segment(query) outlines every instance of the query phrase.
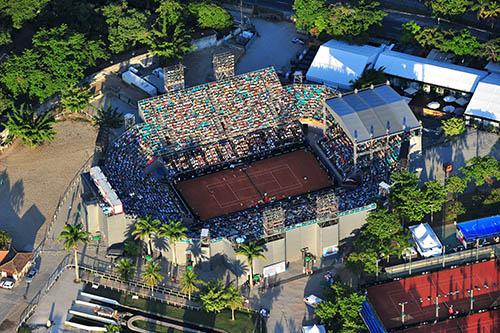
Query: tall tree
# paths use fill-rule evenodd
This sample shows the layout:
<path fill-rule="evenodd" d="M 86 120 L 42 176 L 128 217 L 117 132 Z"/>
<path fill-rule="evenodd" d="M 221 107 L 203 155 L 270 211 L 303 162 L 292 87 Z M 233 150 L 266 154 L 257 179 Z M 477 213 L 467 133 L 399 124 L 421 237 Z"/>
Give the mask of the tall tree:
<path fill-rule="evenodd" d="M 90 105 L 90 98 L 93 96 L 88 86 L 75 86 L 69 88 L 62 94 L 60 103 L 63 109 L 73 112 L 79 112 L 86 108 L 86 107 Z"/>
<path fill-rule="evenodd" d="M 475 181 L 476 186 L 480 186 L 485 183 L 492 184 L 493 182 L 493 178 L 500 179 L 500 165 L 498 161 L 492 156 L 489 155 L 481 157 L 475 157 L 467 161 L 467 165 L 465 167 L 461 167 L 460 170 L 466 177 L 467 181 Z"/>
<path fill-rule="evenodd" d="M 53 127 L 55 120 L 51 113 L 49 112 L 37 115 L 33 109 L 29 107 L 27 107 L 23 104 L 18 108 L 13 108 L 12 112 L 8 115 L 8 119 L 5 125 L 9 132 L 9 136 L 18 138 L 26 145 L 33 148 L 38 146 L 44 143 L 53 141 L 56 133 Z"/>
<path fill-rule="evenodd" d="M 150 216 L 146 216 L 138 219 L 134 226 L 135 229 L 132 231 L 132 235 L 135 236 L 135 240 L 139 239 L 147 244 L 148 255 L 152 255 L 152 247 L 151 240 L 154 235 L 158 232 L 161 222 L 158 220 Z"/>
<path fill-rule="evenodd" d="M 451 52 L 460 57 L 467 56 L 469 55 L 474 56 L 478 55 L 479 50 L 481 45 L 476 37 L 472 35 L 468 29 L 464 29 L 459 31 L 454 32 L 450 32 L 451 38 L 447 39 L 444 44 L 440 45 L 435 45 L 442 51 L 447 52 Z"/>
<path fill-rule="evenodd" d="M 455 199 L 458 194 L 460 194 L 464 193 L 464 192 L 467 187 L 467 182 L 462 178 L 456 175 L 451 175 L 446 181 L 445 188 L 447 192 L 452 194 Z"/>
<path fill-rule="evenodd" d="M 124 246 L 124 251 L 126 255 L 131 257 L 135 257 L 139 256 L 141 252 L 141 249 L 137 242 L 133 240 L 128 239 L 130 240 L 125 241 Z"/>
<path fill-rule="evenodd" d="M 201 295 L 200 296 L 200 300 L 202 304 L 202 308 L 207 312 L 212 312 L 219 313 L 227 307 L 227 299 L 223 296 L 225 296 L 225 289 L 220 279 L 215 281 L 209 281 L 206 285 Z"/>
<path fill-rule="evenodd" d="M 39 14 L 49 1 L 50 0 L 0 0 L 0 12 L 7 16 L 11 18 L 14 29 L 21 29 L 24 23 L 34 18 Z"/>
<path fill-rule="evenodd" d="M 355 80 L 350 81 L 354 89 L 361 89 L 369 87 L 372 85 L 376 85 L 381 84 L 386 82 L 387 78 L 384 71 L 386 67 L 381 67 L 377 69 L 375 68 L 365 68 L 361 75 Z"/>
<path fill-rule="evenodd" d="M 95 126 L 101 128 L 120 128 L 124 123 L 124 119 L 123 115 L 119 112 L 117 108 L 116 108 L 111 105 L 107 105 L 106 107 L 97 109 L 92 121 Z"/>
<path fill-rule="evenodd" d="M 124 51 L 133 47 L 138 43 L 143 43 L 147 41 L 149 31 L 147 23 L 150 14 L 148 11 L 142 12 L 134 8 L 129 8 L 128 3 L 124 1 L 120 3 L 112 3 L 102 8 L 102 13 L 106 19 L 106 23 L 108 27 L 108 31 L 109 49 L 116 54 Z"/>
<path fill-rule="evenodd" d="M 233 19 L 227 10 L 220 6 L 216 4 L 203 2 L 199 3 L 194 2 L 188 5 L 188 10 L 196 19 L 198 26 L 203 29 L 212 29 L 221 30 L 229 28 L 233 25 Z"/>
<path fill-rule="evenodd" d="M 186 238 L 186 232 L 187 228 L 183 225 L 181 221 L 175 221 L 171 220 L 166 224 L 162 224 L 159 228 L 159 235 L 168 239 L 169 243 L 172 247 L 173 253 L 173 260 L 174 266 L 177 266 L 176 242 L 182 239 Z"/>
<path fill-rule="evenodd" d="M 294 13 L 293 18 L 298 29 L 309 32 L 316 27 L 316 21 L 318 17 L 327 13 L 327 8 L 324 0 L 295 0 L 293 6 Z"/>
<path fill-rule="evenodd" d="M 182 276 L 180 281 L 181 291 L 188 294 L 188 299 L 191 300 L 191 295 L 196 292 L 200 290 L 199 285 L 201 285 L 202 281 L 197 277 L 196 273 L 192 270 L 186 270 L 184 274 Z"/>
<path fill-rule="evenodd" d="M 402 218 L 414 222 L 421 221 L 425 215 L 426 210 L 425 203 L 422 191 L 419 187 L 419 179 L 415 174 L 405 171 L 398 173 L 393 173 L 391 176 L 392 185 L 390 195 L 390 201 L 393 209 L 399 213 Z"/>
<path fill-rule="evenodd" d="M 13 100 L 7 93 L 7 92 L 0 87 L 0 116 L 2 116 L 8 110 L 12 109 L 14 105 L 14 101 Z"/>
<path fill-rule="evenodd" d="M 442 128 L 445 135 L 446 136 L 450 137 L 451 136 L 456 136 L 461 134 L 466 131 L 464 119 L 460 118 L 449 118 L 449 119 L 441 121 Z"/>
<path fill-rule="evenodd" d="M 4 230 L 0 230 L 0 251 L 6 251 L 10 249 L 12 238 L 8 232 Z"/>
<path fill-rule="evenodd" d="M 464 14 L 470 7 L 474 3 L 470 0 L 429 0 L 427 1 L 432 9 L 433 15 L 437 17 L 445 17 L 456 16 Z"/>
<path fill-rule="evenodd" d="M 245 244 L 241 244 L 236 252 L 236 254 L 243 256 L 247 259 L 250 267 L 250 279 L 249 284 L 251 289 L 253 287 L 254 269 L 253 264 L 255 259 L 265 259 L 264 250 L 264 246 L 258 245 L 256 241 L 251 241 Z"/>
<path fill-rule="evenodd" d="M 500 58 L 499 56 L 500 52 L 500 37 L 499 37 L 488 40 L 487 42 L 481 44 L 478 54 L 481 57 L 489 61 L 497 62 Z"/>
<path fill-rule="evenodd" d="M 456 221 L 458 217 L 458 216 L 462 215 L 466 213 L 466 209 L 460 201 L 453 201 L 449 203 L 448 203 L 446 207 L 446 221 L 450 222 L 452 221 Z"/>
<path fill-rule="evenodd" d="M 64 248 L 68 251 L 73 251 L 74 255 L 75 273 L 76 278 L 75 281 L 80 282 L 79 276 L 78 253 L 78 248 L 80 244 L 84 244 L 89 241 L 90 233 L 83 230 L 83 225 L 79 223 L 74 225 L 67 224 L 63 229 L 58 238 L 63 244 Z"/>
<path fill-rule="evenodd" d="M 235 319 L 235 310 L 242 307 L 244 303 L 244 299 L 239 290 L 235 287 L 231 285 L 226 288 L 225 292 L 224 297 L 227 303 L 227 307 L 231 310 L 232 317 L 231 317 L 234 322 Z"/>
<path fill-rule="evenodd" d="M 117 272 L 120 276 L 121 279 L 127 282 L 131 280 L 133 277 L 135 273 L 135 267 L 130 259 L 122 258 L 117 262 L 116 267 Z"/>
<path fill-rule="evenodd" d="M 153 292 L 153 288 L 159 284 L 163 279 L 163 277 L 160 272 L 160 266 L 158 263 L 154 262 L 149 262 L 145 267 L 145 269 L 142 274 L 142 276 L 144 283 L 150 287 L 152 292 Z"/>
<path fill-rule="evenodd" d="M 446 195 L 447 193 L 445 187 L 435 180 L 433 180 L 425 183 L 423 190 L 424 197 L 426 210 L 427 213 L 431 213 L 430 214 L 432 224 L 434 217 L 434 213 L 441 211 L 443 207 L 443 205 L 446 201 Z"/>

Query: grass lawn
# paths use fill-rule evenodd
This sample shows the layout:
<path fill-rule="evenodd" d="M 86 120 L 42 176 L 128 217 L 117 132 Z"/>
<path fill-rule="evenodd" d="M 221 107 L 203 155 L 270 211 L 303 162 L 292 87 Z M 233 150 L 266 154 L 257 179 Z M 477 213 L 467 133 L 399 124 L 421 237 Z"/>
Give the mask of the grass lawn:
<path fill-rule="evenodd" d="M 134 322 L 134 326 L 147 330 L 150 332 L 161 333 L 182 333 L 182 331 L 177 330 L 173 328 L 155 324 L 150 322 L 142 321 L 138 320 Z"/>
<path fill-rule="evenodd" d="M 119 292 L 106 288 L 91 289 L 87 283 L 85 290 L 91 293 L 117 300 L 120 304 L 158 314 L 180 319 L 184 321 L 224 330 L 229 333 L 240 333 L 253 332 L 254 324 L 258 315 L 251 313 L 247 313 L 239 311 L 235 314 L 235 321 L 231 321 L 231 310 L 225 310 L 217 314 L 209 313 L 202 311 L 190 310 L 172 306 L 156 301 L 142 298 L 134 299 L 130 296 L 126 296 Z"/>

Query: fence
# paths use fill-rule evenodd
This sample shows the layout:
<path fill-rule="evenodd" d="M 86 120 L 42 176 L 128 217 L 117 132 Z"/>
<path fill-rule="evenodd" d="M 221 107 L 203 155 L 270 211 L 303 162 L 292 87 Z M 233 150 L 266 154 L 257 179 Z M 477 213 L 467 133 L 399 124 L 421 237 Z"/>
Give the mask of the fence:
<path fill-rule="evenodd" d="M 443 268 L 484 259 L 488 259 L 499 253 L 500 248 L 500 244 L 494 244 L 488 246 L 466 250 L 429 258 L 388 267 L 385 268 L 385 272 L 389 279 L 408 275 L 409 272 L 414 273 L 419 273 L 425 271 L 433 270 L 437 268 Z"/>

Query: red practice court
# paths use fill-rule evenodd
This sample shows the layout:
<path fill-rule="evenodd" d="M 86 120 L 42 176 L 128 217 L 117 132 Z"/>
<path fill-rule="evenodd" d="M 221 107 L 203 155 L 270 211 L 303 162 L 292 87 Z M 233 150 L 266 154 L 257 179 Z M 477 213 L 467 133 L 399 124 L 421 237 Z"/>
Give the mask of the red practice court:
<path fill-rule="evenodd" d="M 500 332 L 500 310 L 486 311 L 488 312 L 477 313 L 464 317 L 447 320 L 430 325 L 427 325 L 405 330 L 404 333 L 496 333 Z"/>
<path fill-rule="evenodd" d="M 176 187 L 196 215 L 202 220 L 246 209 L 255 206 L 268 200 L 280 200 L 289 196 L 294 196 L 328 187 L 333 184 L 327 173 L 320 165 L 313 154 L 304 149 L 254 162 L 248 165 L 222 171 L 178 183 Z M 266 200 L 263 196 L 267 193 Z"/>
<path fill-rule="evenodd" d="M 404 302 L 405 324 L 415 323 L 434 320 L 436 312 L 435 302 L 437 297 L 439 308 L 439 318 L 448 318 L 450 306 L 456 312 L 463 314 L 470 310 L 471 290 L 474 298 L 473 306 L 474 310 L 487 309 L 494 305 L 500 296 L 500 268 L 495 260 L 488 261 L 407 278 L 379 285 L 368 287 L 368 298 L 386 328 L 396 328 L 402 326 L 401 314 L 402 310 L 402 304 Z"/>

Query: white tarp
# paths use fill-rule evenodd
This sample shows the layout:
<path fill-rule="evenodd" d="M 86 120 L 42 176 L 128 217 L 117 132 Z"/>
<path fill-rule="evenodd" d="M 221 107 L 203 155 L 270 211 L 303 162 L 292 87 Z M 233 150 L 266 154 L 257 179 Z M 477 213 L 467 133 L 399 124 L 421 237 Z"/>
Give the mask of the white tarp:
<path fill-rule="evenodd" d="M 90 175 L 103 198 L 111 207 L 113 214 L 118 214 L 123 213 L 123 206 L 121 201 L 118 197 L 115 191 L 113 190 L 106 177 L 102 172 L 99 166 L 95 166 L 90 169 Z"/>
<path fill-rule="evenodd" d="M 465 114 L 497 121 L 500 121 L 500 74 L 491 74 L 480 81 L 466 109 Z"/>
<path fill-rule="evenodd" d="M 351 85 L 350 81 L 355 80 L 360 76 L 365 68 L 369 63 L 374 64 L 378 55 L 383 51 L 384 47 L 377 47 L 366 45 L 354 45 L 335 40 L 331 40 L 323 45 L 321 45 L 306 75 L 307 80 L 323 84 L 334 87 L 338 87 L 344 89 L 349 89 Z"/>
<path fill-rule="evenodd" d="M 316 324 L 312 326 L 303 326 L 302 332 L 305 333 L 326 333 L 326 330 L 324 326 L 322 325 L 316 325 Z"/>
<path fill-rule="evenodd" d="M 122 77 L 123 81 L 140 89 L 147 93 L 148 95 L 152 96 L 156 96 L 157 94 L 157 89 L 151 84 L 139 76 L 135 74 L 130 71 L 125 71 L 127 72 L 122 73 Z"/>
<path fill-rule="evenodd" d="M 427 257 L 436 256 L 442 254 L 442 244 L 433 230 L 427 223 L 422 223 L 418 225 L 410 226 L 409 228 L 412 234 L 412 237 L 415 242 L 417 246 L 417 250 L 422 256 Z"/>
<path fill-rule="evenodd" d="M 276 275 L 282 273 L 286 271 L 286 262 L 284 261 L 271 265 L 267 266 L 263 268 L 263 275 L 264 277 L 268 277 Z"/>
<path fill-rule="evenodd" d="M 385 67 L 385 73 L 402 78 L 451 89 L 466 92 L 473 92 L 480 80 L 486 76 L 487 72 L 480 70 L 434 60 L 415 56 L 393 51 L 384 51 L 379 55 L 375 65 L 376 68 Z"/>

